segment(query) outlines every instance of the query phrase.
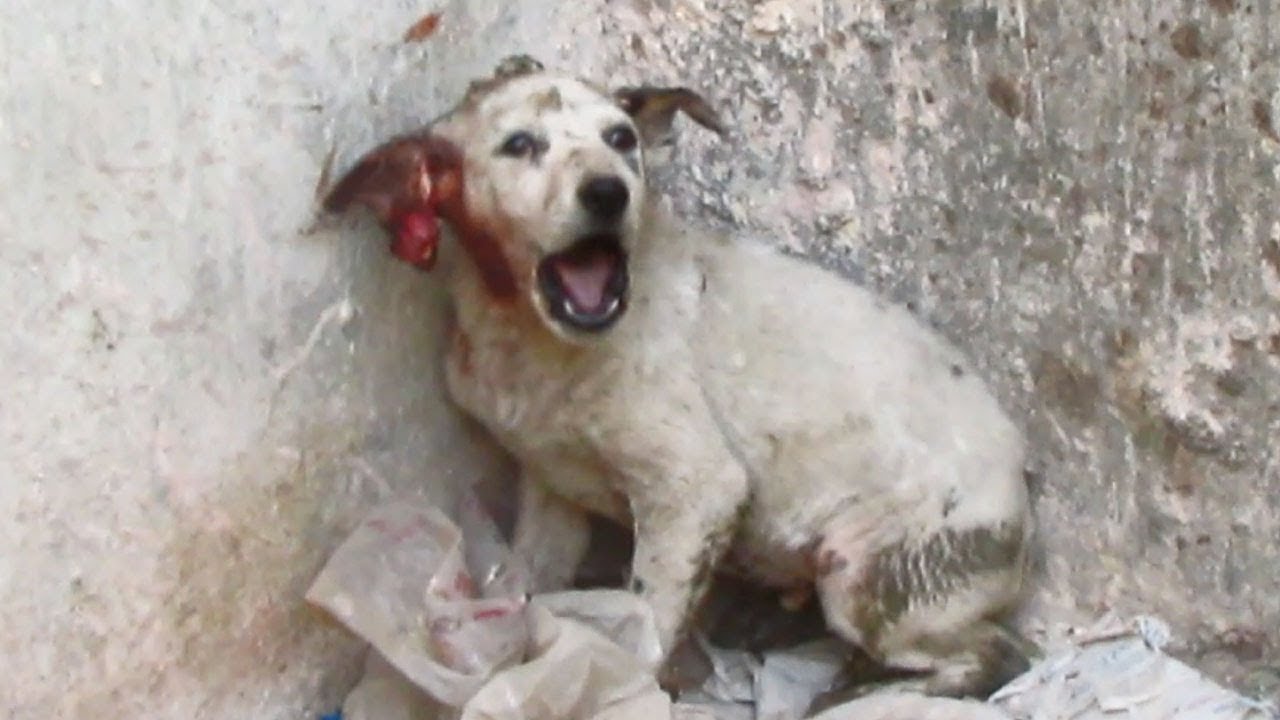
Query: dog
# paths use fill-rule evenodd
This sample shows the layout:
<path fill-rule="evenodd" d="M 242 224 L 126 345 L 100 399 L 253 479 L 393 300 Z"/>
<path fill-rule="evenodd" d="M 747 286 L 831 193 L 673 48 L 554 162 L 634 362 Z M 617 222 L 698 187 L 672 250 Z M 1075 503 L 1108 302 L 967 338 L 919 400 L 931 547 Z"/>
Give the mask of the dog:
<path fill-rule="evenodd" d="M 395 255 L 428 269 L 439 265 L 449 288 L 453 317 L 444 368 L 451 400 L 486 427 L 521 465 L 520 497 L 512 547 L 529 565 L 537 591 L 565 588 L 588 546 L 590 513 L 632 528 L 636 538 L 628 585 L 651 605 L 666 653 L 681 640 L 715 570 L 738 572 L 785 593 L 816 592 L 828 628 L 888 667 L 915 672 L 928 694 L 973 695 L 991 691 L 1011 675 L 1009 641 L 999 621 L 1022 597 L 1032 526 L 1024 479 L 1024 438 L 958 350 L 906 310 L 815 264 L 682 221 L 650 190 L 645 157 L 669 142 L 680 114 L 721 135 L 725 129 L 705 98 L 685 87 L 632 86 L 611 90 L 520 56 L 506 59 L 490 78 L 473 82 L 459 104 L 422 130 L 394 138 L 367 153 L 336 183 L 323 202 L 330 212 L 369 207 L 392 237 Z"/>

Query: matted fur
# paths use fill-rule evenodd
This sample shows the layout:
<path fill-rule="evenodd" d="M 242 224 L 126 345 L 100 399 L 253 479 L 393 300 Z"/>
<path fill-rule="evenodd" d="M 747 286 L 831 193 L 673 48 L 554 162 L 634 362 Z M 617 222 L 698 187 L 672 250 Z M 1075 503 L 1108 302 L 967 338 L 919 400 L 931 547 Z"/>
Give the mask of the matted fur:
<path fill-rule="evenodd" d="M 565 586 L 588 544 L 585 513 L 596 513 L 635 529 L 632 586 L 652 604 L 666 651 L 679 639 L 714 567 L 732 568 L 780 589 L 816 588 L 831 629 L 890 665 L 927 672 L 930 691 L 965 694 L 990 682 L 1002 638 L 990 619 L 1016 602 L 1022 586 L 1030 519 L 1023 479 L 1023 439 L 958 351 L 908 312 L 817 266 L 767 250 L 763 244 L 717 235 L 669 215 L 646 188 L 643 147 L 664 138 L 677 109 L 718 130 L 719 124 L 702 98 L 686 89 L 631 88 L 616 95 L 583 81 L 520 63 L 476 86 L 453 112 L 408 142 L 433 151 L 379 150 L 367 157 L 362 169 L 413 168 L 455 193 L 438 204 L 456 242 L 443 247 L 441 269 L 451 290 L 455 315 L 446 364 L 449 392 L 459 406 L 483 423 L 521 463 L 521 500 L 515 545 L 531 564 L 540 591 Z M 537 282 L 539 262 L 569 246 L 592 226 L 577 193 L 587 177 L 621 178 L 631 199 L 614 226 L 625 250 L 630 281 L 626 312 L 603 332 L 581 333 L 553 318 Z M 362 201 L 375 209 L 396 205 L 387 195 L 433 183 L 401 178 L 393 186 L 348 187 L 330 208 Z M 638 150 L 623 153 L 602 140 L 602 131 L 632 122 L 645 140 Z M 495 151 L 516 129 L 533 133 L 542 143 L 525 158 Z M 420 158 L 454 156 L 460 158 L 449 168 L 427 167 Z"/>

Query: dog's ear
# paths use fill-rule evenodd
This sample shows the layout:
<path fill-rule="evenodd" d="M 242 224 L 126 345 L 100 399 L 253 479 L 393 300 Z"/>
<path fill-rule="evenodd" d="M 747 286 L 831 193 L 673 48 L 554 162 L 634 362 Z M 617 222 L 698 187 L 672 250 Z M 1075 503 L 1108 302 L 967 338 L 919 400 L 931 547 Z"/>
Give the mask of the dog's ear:
<path fill-rule="evenodd" d="M 665 144 L 671 138 L 674 119 L 677 111 L 681 111 L 697 123 L 719 135 L 724 135 L 725 130 L 715 111 L 707 100 L 693 90 L 682 87 L 663 87 L 637 86 L 620 88 L 614 91 L 614 97 L 624 111 L 633 118 L 645 143 L 649 145 Z"/>
<path fill-rule="evenodd" d="M 328 191 L 323 202 L 324 210 L 340 214 L 356 204 L 368 207 L 383 221 L 407 206 L 421 204 L 438 204 L 456 189 L 447 181 L 461 173 L 461 154 L 453 144 L 424 131 L 393 138 L 363 155 Z"/>
<path fill-rule="evenodd" d="M 323 206 L 328 212 L 341 213 L 355 206 L 364 206 L 372 211 L 380 224 L 392 237 L 392 251 L 398 258 L 428 270 L 434 263 L 439 234 L 439 217 L 448 220 L 459 204 L 462 190 L 461 154 L 454 145 L 427 132 L 396 137 L 364 155 L 325 195 Z"/>

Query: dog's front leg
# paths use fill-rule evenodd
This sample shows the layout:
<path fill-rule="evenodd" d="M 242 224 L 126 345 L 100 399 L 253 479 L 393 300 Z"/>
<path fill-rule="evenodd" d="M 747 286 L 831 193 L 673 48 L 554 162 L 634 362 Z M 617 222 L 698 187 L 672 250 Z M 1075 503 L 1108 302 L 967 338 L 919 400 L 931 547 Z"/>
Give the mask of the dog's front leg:
<path fill-rule="evenodd" d="M 737 519 L 746 500 L 745 482 L 739 482 L 720 471 L 721 477 L 703 475 L 709 482 L 702 486 L 696 481 L 680 484 L 690 490 L 690 494 L 682 497 L 637 499 L 633 504 L 636 540 L 632 568 L 632 587 L 652 606 L 664 654 L 669 654 L 682 637 L 695 607 L 705 595 L 714 569 L 728 548 L 736 527 Z"/>
<path fill-rule="evenodd" d="M 729 546 L 749 497 L 745 471 L 722 445 L 713 425 L 676 426 L 662 425 L 674 434 L 664 443 L 662 435 L 649 428 L 629 434 L 617 466 L 623 473 L 635 528 L 635 545 L 630 586 L 649 602 L 653 610 L 664 654 L 669 654 L 682 637 L 694 608 L 706 593 L 714 568 Z"/>
<path fill-rule="evenodd" d="M 582 560 L 588 550 L 590 539 L 590 526 L 585 512 L 552 493 L 536 473 L 526 469 L 522 474 L 519 484 L 519 502 L 513 540 L 515 555 L 524 562 L 530 573 L 530 591 L 535 593 L 560 591 L 569 587 Z"/>

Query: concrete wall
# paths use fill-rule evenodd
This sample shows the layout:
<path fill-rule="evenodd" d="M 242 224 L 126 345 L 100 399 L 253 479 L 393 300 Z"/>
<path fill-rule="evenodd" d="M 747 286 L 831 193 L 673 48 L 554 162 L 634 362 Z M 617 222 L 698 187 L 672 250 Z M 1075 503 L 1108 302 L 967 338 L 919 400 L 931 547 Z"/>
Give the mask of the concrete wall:
<path fill-rule="evenodd" d="M 300 605 L 300 594 L 340 534 L 377 498 L 416 487 L 443 498 L 450 482 L 500 472 L 476 435 L 444 406 L 434 368 L 439 299 L 430 280 L 390 261 L 368 225 L 314 226 L 313 191 L 331 149 L 342 167 L 373 140 L 429 119 L 504 54 L 518 50 L 616 82 L 688 82 L 711 93 L 735 129 L 728 143 L 689 131 L 661 183 L 681 189 L 680 207 L 839 267 L 915 307 L 969 350 L 1031 433 L 1045 554 L 1033 621 L 1086 618 L 1106 609 L 1152 611 L 1173 621 L 1187 656 L 1240 685 L 1265 685 L 1280 657 L 1280 456 L 1280 126 L 1280 11 L 1271 0 L 1086 3 L 656 0 L 411 2 L 387 1 L 70 4 L 7 0 L 0 12 L 0 315 L 11 332 L 0 350 L 0 613 L 0 704 L 13 717 L 292 718 L 333 705 L 350 676 L 354 649 L 344 634 Z M 421 44 L 401 44 L 404 28 L 432 9 L 444 13 L 440 33 Z"/>

